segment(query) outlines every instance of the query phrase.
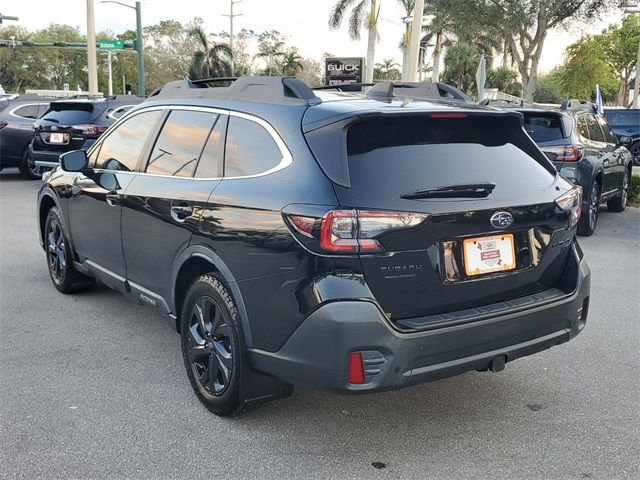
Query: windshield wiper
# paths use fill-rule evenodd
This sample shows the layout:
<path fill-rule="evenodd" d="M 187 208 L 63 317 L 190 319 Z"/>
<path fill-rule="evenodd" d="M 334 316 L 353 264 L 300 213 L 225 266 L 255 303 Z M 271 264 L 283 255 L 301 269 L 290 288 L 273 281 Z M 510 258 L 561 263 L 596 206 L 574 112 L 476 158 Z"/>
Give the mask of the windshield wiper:
<path fill-rule="evenodd" d="M 454 185 L 438 187 L 411 192 L 401 195 L 401 198 L 408 199 L 441 198 L 484 198 L 491 194 L 496 185 L 488 182 Z"/>

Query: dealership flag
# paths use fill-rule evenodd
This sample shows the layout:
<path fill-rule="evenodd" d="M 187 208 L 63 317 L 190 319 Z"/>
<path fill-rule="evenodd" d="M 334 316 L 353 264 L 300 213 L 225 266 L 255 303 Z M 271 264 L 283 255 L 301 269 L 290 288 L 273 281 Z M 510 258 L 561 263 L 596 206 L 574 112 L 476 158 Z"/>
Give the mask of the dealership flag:
<path fill-rule="evenodd" d="M 478 95 L 478 101 L 483 100 L 484 96 L 484 90 L 486 79 L 486 62 L 484 54 L 482 54 L 480 60 L 478 68 L 475 76 L 476 80 Z"/>
<path fill-rule="evenodd" d="M 596 84 L 596 93 L 595 104 L 596 112 L 600 114 L 604 114 L 603 106 L 603 102 L 601 92 L 598 84 Z"/>

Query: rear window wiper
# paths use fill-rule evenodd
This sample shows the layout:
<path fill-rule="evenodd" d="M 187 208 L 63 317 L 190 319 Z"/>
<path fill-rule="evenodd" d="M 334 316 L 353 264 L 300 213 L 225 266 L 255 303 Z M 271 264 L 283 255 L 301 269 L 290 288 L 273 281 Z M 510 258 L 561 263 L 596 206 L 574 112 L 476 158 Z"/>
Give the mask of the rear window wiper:
<path fill-rule="evenodd" d="M 482 182 L 484 183 L 463 184 L 437 187 L 429 189 L 419 190 L 401 195 L 401 198 L 408 199 L 441 198 L 485 198 L 492 192 L 496 185 L 489 182 Z"/>

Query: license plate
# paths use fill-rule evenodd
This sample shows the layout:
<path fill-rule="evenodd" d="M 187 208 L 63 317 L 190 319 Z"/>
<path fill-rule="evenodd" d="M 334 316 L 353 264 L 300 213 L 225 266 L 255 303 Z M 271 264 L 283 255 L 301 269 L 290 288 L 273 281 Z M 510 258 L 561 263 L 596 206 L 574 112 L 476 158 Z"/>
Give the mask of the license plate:
<path fill-rule="evenodd" d="M 463 252 L 465 269 L 467 276 L 473 276 L 490 273 L 506 271 L 514 269 L 516 265 L 515 258 L 514 238 L 512 234 L 506 234 L 502 235 L 471 238 L 463 240 Z"/>
<path fill-rule="evenodd" d="M 65 141 L 64 134 L 62 133 L 51 133 L 49 136 L 49 143 L 64 143 Z"/>

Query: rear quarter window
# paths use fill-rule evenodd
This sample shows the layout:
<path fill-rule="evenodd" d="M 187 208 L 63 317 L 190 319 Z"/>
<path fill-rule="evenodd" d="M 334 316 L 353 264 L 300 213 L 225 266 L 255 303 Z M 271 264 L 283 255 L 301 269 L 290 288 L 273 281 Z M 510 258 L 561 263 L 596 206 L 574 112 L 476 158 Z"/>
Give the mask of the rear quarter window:
<path fill-rule="evenodd" d="M 230 116 L 228 122 L 224 162 L 224 177 L 233 177 L 257 175 L 264 173 L 278 166 L 282 159 L 282 153 L 272 137 L 263 126 L 251 120 L 234 116 Z"/>

